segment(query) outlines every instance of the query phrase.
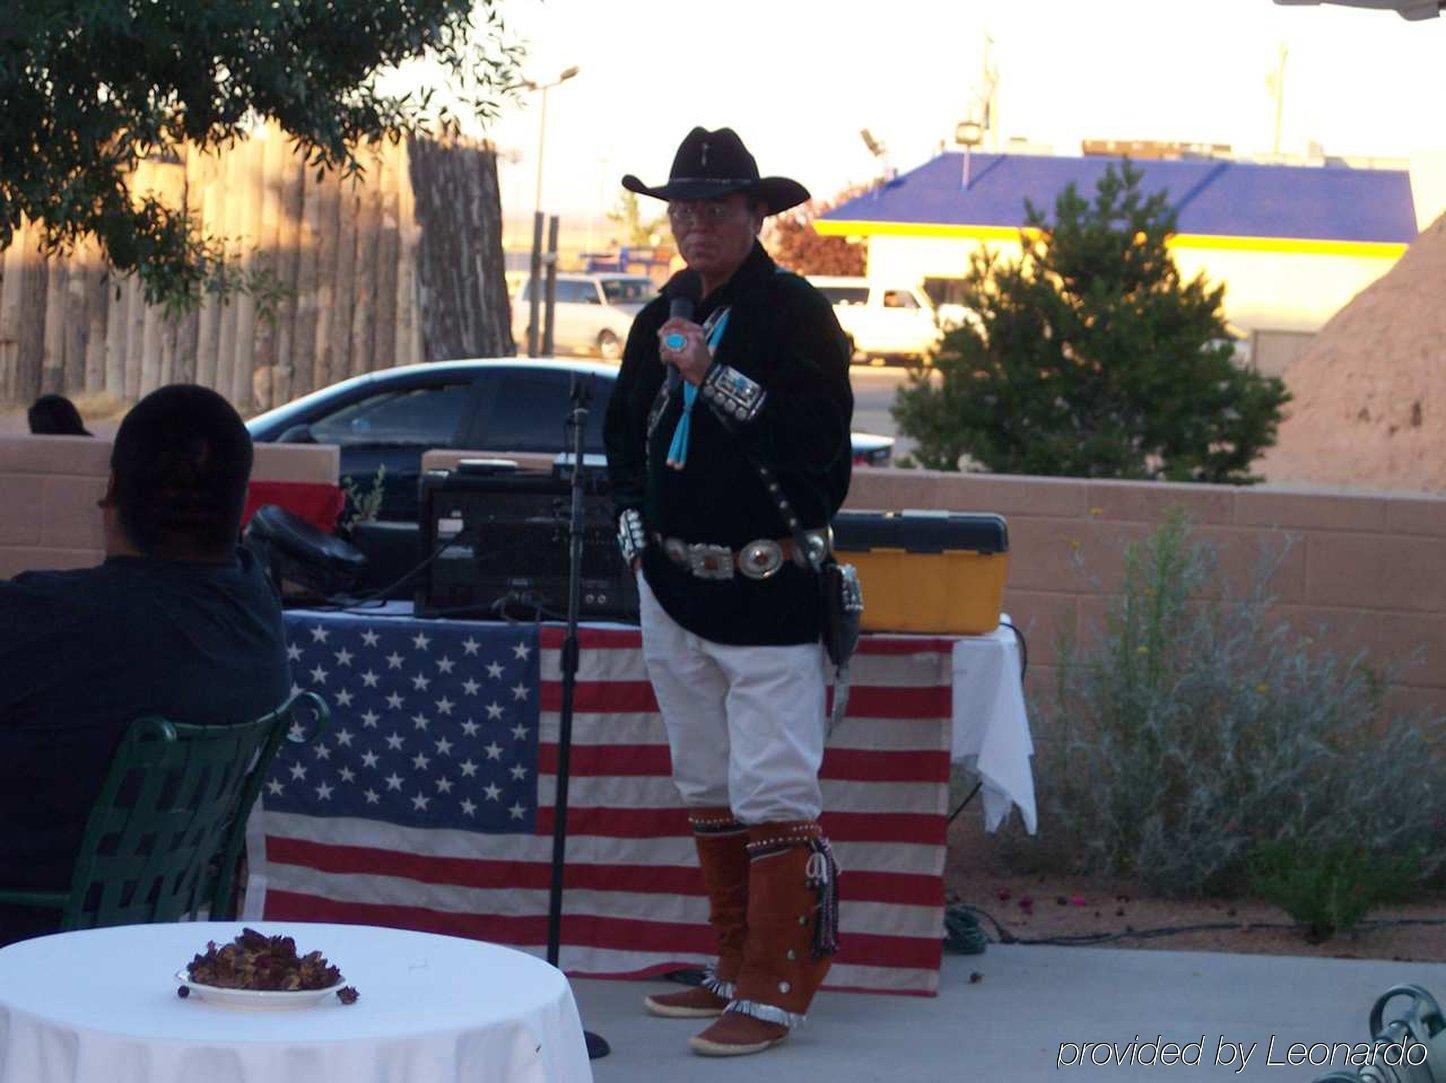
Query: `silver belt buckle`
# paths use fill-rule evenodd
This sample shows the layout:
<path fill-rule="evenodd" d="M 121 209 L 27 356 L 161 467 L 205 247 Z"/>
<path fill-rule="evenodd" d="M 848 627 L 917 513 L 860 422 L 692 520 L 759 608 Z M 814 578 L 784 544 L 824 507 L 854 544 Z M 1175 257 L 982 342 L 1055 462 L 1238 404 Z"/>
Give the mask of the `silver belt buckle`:
<path fill-rule="evenodd" d="M 756 580 L 765 580 L 776 574 L 783 564 L 783 549 L 780 543 L 772 539 L 760 539 L 749 542 L 740 552 L 738 558 L 739 571 L 746 577 Z"/>
<path fill-rule="evenodd" d="M 688 545 L 687 549 L 688 563 L 692 574 L 701 579 L 722 580 L 732 579 L 734 572 L 734 563 L 732 550 L 724 546 L 702 543 Z"/>

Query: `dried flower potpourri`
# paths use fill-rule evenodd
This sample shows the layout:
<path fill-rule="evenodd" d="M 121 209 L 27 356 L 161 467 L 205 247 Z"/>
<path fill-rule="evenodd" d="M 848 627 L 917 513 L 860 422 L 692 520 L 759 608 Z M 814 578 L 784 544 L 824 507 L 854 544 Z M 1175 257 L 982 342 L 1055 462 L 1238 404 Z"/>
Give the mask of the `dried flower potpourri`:
<path fill-rule="evenodd" d="M 318 950 L 299 957 L 293 938 L 286 936 L 268 936 L 247 927 L 231 942 L 219 947 L 214 941 L 208 943 L 207 950 L 194 958 L 186 968 L 189 979 L 197 983 L 220 988 L 259 991 L 297 991 L 327 989 L 343 980 L 339 969 L 329 963 Z"/>

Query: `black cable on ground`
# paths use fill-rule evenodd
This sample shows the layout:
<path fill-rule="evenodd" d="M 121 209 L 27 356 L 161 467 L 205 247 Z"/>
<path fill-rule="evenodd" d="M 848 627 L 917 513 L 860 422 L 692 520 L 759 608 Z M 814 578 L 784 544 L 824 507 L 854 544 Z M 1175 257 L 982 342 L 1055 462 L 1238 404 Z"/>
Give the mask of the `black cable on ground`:
<path fill-rule="evenodd" d="M 1025 938 L 1017 936 L 985 910 L 966 904 L 956 904 L 946 909 L 946 932 L 949 927 L 950 911 L 961 910 L 986 920 L 993 926 L 998 943 L 1030 945 L 1075 946 L 1106 943 L 1130 939 L 1152 939 L 1203 931 L 1242 931 L 1252 929 L 1296 930 L 1301 927 L 1295 922 L 1229 922 L 1160 927 L 1113 932 L 1083 934 L 1053 937 Z M 1446 918 L 1384 918 L 1361 921 L 1354 927 L 1358 930 L 1385 928 L 1400 925 L 1446 925 Z"/>
<path fill-rule="evenodd" d="M 945 927 L 944 950 L 958 954 L 982 954 L 986 950 L 988 938 L 976 916 L 966 908 L 956 906 L 945 909 Z"/>
<path fill-rule="evenodd" d="M 975 784 L 974 788 L 970 792 L 950 814 L 946 822 L 946 827 L 951 824 L 981 789 L 982 785 L 982 781 Z"/>

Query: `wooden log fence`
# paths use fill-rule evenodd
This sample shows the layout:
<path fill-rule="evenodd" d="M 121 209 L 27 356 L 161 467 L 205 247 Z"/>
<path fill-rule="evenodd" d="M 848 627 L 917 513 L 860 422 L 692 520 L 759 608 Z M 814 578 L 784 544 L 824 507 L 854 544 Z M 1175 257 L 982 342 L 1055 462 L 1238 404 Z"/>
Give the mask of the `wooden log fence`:
<path fill-rule="evenodd" d="M 262 288 L 221 299 L 209 294 L 200 306 L 177 317 L 145 302 L 139 280 L 110 270 L 93 240 L 49 260 L 40 253 L 36 227 L 27 223 L 0 257 L 0 401 L 14 407 L 49 392 L 133 401 L 167 382 L 196 382 L 219 390 L 247 417 L 344 378 L 409 362 L 513 354 L 501 243 L 501 212 L 495 153 L 474 143 L 406 140 L 363 147 L 360 179 L 309 168 L 278 128 L 269 127 L 220 151 L 184 150 L 174 161 L 144 161 L 131 179 L 134 193 L 153 192 L 196 215 L 204 232 L 225 241 L 228 262 Z"/>

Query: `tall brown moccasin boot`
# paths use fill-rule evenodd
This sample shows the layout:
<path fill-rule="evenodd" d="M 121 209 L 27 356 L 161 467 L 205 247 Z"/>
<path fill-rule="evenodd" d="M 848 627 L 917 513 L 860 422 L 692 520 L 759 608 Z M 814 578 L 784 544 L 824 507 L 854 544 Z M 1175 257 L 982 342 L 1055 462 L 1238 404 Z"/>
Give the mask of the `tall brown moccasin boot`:
<path fill-rule="evenodd" d="M 838 938 L 837 869 L 830 847 L 816 822 L 762 824 L 748 829 L 750 858 L 746 940 L 741 971 L 732 1001 L 719 1019 L 689 1042 L 702 1055 L 727 1056 L 759 1052 L 783 1041 L 791 1027 L 802 1021 L 812 998 L 828 971 Z"/>
<path fill-rule="evenodd" d="M 743 960 L 749 895 L 748 829 L 734 818 L 729 808 L 699 808 L 689 812 L 709 903 L 710 919 L 718 945 L 718 962 L 711 967 L 701 985 L 673 993 L 653 995 L 644 999 L 647 1010 L 656 1015 L 675 1018 L 706 1018 L 720 1016 L 733 996 Z"/>

